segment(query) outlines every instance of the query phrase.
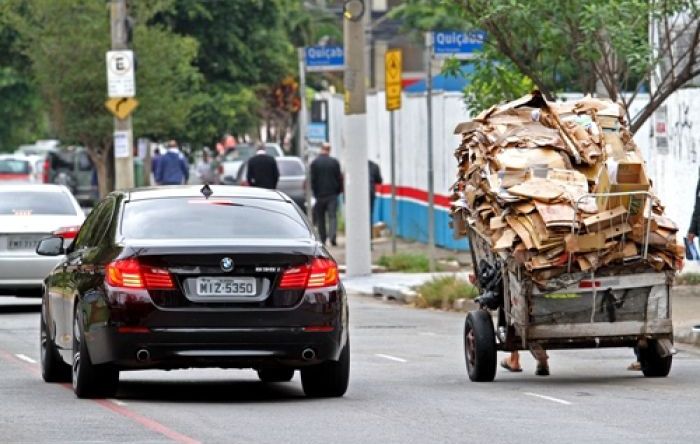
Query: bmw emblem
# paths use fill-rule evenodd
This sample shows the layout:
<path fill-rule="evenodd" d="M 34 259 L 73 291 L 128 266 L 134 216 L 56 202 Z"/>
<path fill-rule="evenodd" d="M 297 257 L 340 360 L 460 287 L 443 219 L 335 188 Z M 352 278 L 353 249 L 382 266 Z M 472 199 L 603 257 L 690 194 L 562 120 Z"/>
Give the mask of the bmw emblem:
<path fill-rule="evenodd" d="M 225 272 L 229 272 L 233 270 L 234 266 L 234 264 L 233 260 L 229 257 L 224 257 L 220 262 L 221 269 Z"/>

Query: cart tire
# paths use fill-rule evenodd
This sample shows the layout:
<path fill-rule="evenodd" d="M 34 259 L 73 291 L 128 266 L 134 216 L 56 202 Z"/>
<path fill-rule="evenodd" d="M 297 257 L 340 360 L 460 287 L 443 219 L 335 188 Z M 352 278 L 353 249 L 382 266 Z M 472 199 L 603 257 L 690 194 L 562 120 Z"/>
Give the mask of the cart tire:
<path fill-rule="evenodd" d="M 485 310 L 475 310 L 468 313 L 465 323 L 464 342 L 465 357 L 467 372 L 470 380 L 476 382 L 490 382 L 494 380 L 497 366 L 497 357 L 495 335 L 493 324 L 490 314 Z"/>
<path fill-rule="evenodd" d="M 670 372 L 672 361 L 672 355 L 670 355 L 663 357 L 659 352 L 656 340 L 649 340 L 647 348 L 639 348 L 639 359 L 642 372 L 645 377 L 666 377 Z"/>

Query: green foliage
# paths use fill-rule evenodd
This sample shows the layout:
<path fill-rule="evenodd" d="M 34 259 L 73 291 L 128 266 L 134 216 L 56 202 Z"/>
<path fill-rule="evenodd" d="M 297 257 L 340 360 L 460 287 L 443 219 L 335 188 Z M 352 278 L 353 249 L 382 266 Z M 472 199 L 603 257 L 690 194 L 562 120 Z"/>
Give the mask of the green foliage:
<path fill-rule="evenodd" d="M 389 271 L 409 272 L 413 273 L 418 272 L 429 272 L 429 259 L 425 254 L 419 253 L 398 253 L 394 255 L 382 255 L 378 261 L 378 265 L 385 267 Z"/>
<path fill-rule="evenodd" d="M 409 27 L 425 30 L 446 27 L 444 23 L 454 23 L 451 27 L 461 29 L 484 29 L 488 34 L 487 49 L 471 79 L 478 84 L 466 92 L 470 103 L 496 103 L 525 88 L 530 81 L 552 100 L 562 91 L 595 92 L 599 83 L 613 100 L 621 99 L 628 108 L 637 95 L 623 96 L 624 91 L 637 92 L 644 87 L 651 72 L 664 61 L 652 60 L 648 36 L 649 16 L 661 19 L 682 16 L 690 23 L 686 33 L 690 37 L 700 21 L 697 2 L 682 0 L 651 2 L 647 0 L 589 0 L 582 2 L 571 0 L 552 1 L 548 0 L 461 0 L 409 0 L 399 14 Z M 694 59 L 677 53 L 676 60 L 690 67 L 687 71 L 677 68 L 681 76 L 667 76 L 659 87 L 666 95 L 679 88 L 700 71 L 693 67 L 699 60 L 697 44 L 690 53 Z M 632 129 L 636 130 L 666 96 L 660 96 L 650 102 L 632 123 Z M 661 41 L 676 39 L 673 34 L 672 26 L 662 27 Z M 660 47 L 660 51 L 671 51 L 670 47 Z M 485 65 L 481 63 L 486 59 L 493 63 Z"/>
<path fill-rule="evenodd" d="M 677 276 L 675 281 L 676 285 L 700 285 L 700 273 L 684 273 Z"/>
<path fill-rule="evenodd" d="M 14 151 L 20 144 L 40 138 L 45 135 L 45 121 L 38 92 L 35 84 L 27 67 L 28 61 L 17 48 L 18 35 L 14 29 L 7 23 L 9 19 L 7 5 L 0 5 L 0 53 L 2 57 L 0 61 L 0 122 L 0 152 L 7 151 Z"/>
<path fill-rule="evenodd" d="M 92 0 L 9 0 L 10 22 L 18 34 L 23 54 L 27 57 L 34 78 L 43 98 L 44 106 L 48 113 L 52 134 L 64 142 L 84 145 L 97 165 L 102 187 L 109 183 L 105 166 L 111 151 L 113 120 L 104 107 L 106 96 L 105 51 L 110 48 L 109 13 L 106 3 Z M 135 133 L 160 138 L 179 134 L 186 125 L 187 118 L 196 100 L 200 78 L 192 63 L 198 45 L 194 39 L 175 35 L 160 25 L 148 25 L 147 20 L 158 12 L 158 8 L 167 8 L 171 2 L 163 0 L 135 8 L 132 12 L 135 20 L 134 47 L 137 53 L 137 96 L 141 103 L 133 117 Z"/>
<path fill-rule="evenodd" d="M 450 307 L 457 299 L 464 298 L 472 299 L 478 295 L 478 289 L 467 282 L 453 275 L 451 276 L 445 276 L 434 278 L 418 287 L 417 291 L 419 295 L 415 302 L 416 306 L 423 308 L 441 308 L 446 300 Z"/>

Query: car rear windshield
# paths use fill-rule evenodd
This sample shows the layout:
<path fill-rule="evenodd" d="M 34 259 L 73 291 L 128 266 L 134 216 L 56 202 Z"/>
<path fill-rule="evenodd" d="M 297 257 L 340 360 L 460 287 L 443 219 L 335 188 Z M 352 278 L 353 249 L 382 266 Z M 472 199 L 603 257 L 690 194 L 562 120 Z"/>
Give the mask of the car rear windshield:
<path fill-rule="evenodd" d="M 302 162 L 292 161 L 278 161 L 279 172 L 281 176 L 300 176 L 304 175 L 304 168 Z"/>
<path fill-rule="evenodd" d="M 0 215 L 76 215 L 78 214 L 69 196 L 62 192 L 17 191 L 4 191 L 0 190 Z"/>
<path fill-rule="evenodd" d="M 29 162 L 25 160 L 17 159 L 0 159 L 0 174 L 30 174 L 31 171 Z"/>
<path fill-rule="evenodd" d="M 202 239 L 255 238 L 291 239 L 307 238 L 311 236 L 309 229 L 296 209 L 288 202 L 248 198 L 217 198 L 213 196 L 208 200 L 201 198 L 164 198 L 129 202 L 125 205 L 121 223 L 121 234 L 128 239 Z"/>

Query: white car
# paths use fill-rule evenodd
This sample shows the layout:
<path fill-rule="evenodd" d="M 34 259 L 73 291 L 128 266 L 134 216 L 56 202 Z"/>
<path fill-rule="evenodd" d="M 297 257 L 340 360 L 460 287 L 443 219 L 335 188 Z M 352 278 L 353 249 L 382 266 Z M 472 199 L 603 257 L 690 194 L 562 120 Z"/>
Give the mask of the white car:
<path fill-rule="evenodd" d="M 231 149 L 224 154 L 222 161 L 223 172 L 222 174 L 221 183 L 229 185 L 236 184 L 236 180 L 240 167 L 251 157 L 257 152 L 257 147 L 253 145 L 243 143 L 239 143 L 236 147 Z M 275 143 L 264 143 L 266 153 L 273 157 L 283 157 L 284 153 L 279 145 Z"/>
<path fill-rule="evenodd" d="M 31 183 L 36 181 L 36 170 L 35 159 L 27 156 L 16 154 L 2 154 L 0 157 L 0 184 L 7 183 Z"/>
<path fill-rule="evenodd" d="M 41 184 L 9 184 L 0 186 L 0 295 L 29 296 L 41 297 L 43 280 L 62 258 L 39 256 L 35 250 L 41 239 L 56 234 L 68 240 L 75 236 L 85 217 L 84 213 L 78 203 L 67 188 L 61 185 Z"/>

